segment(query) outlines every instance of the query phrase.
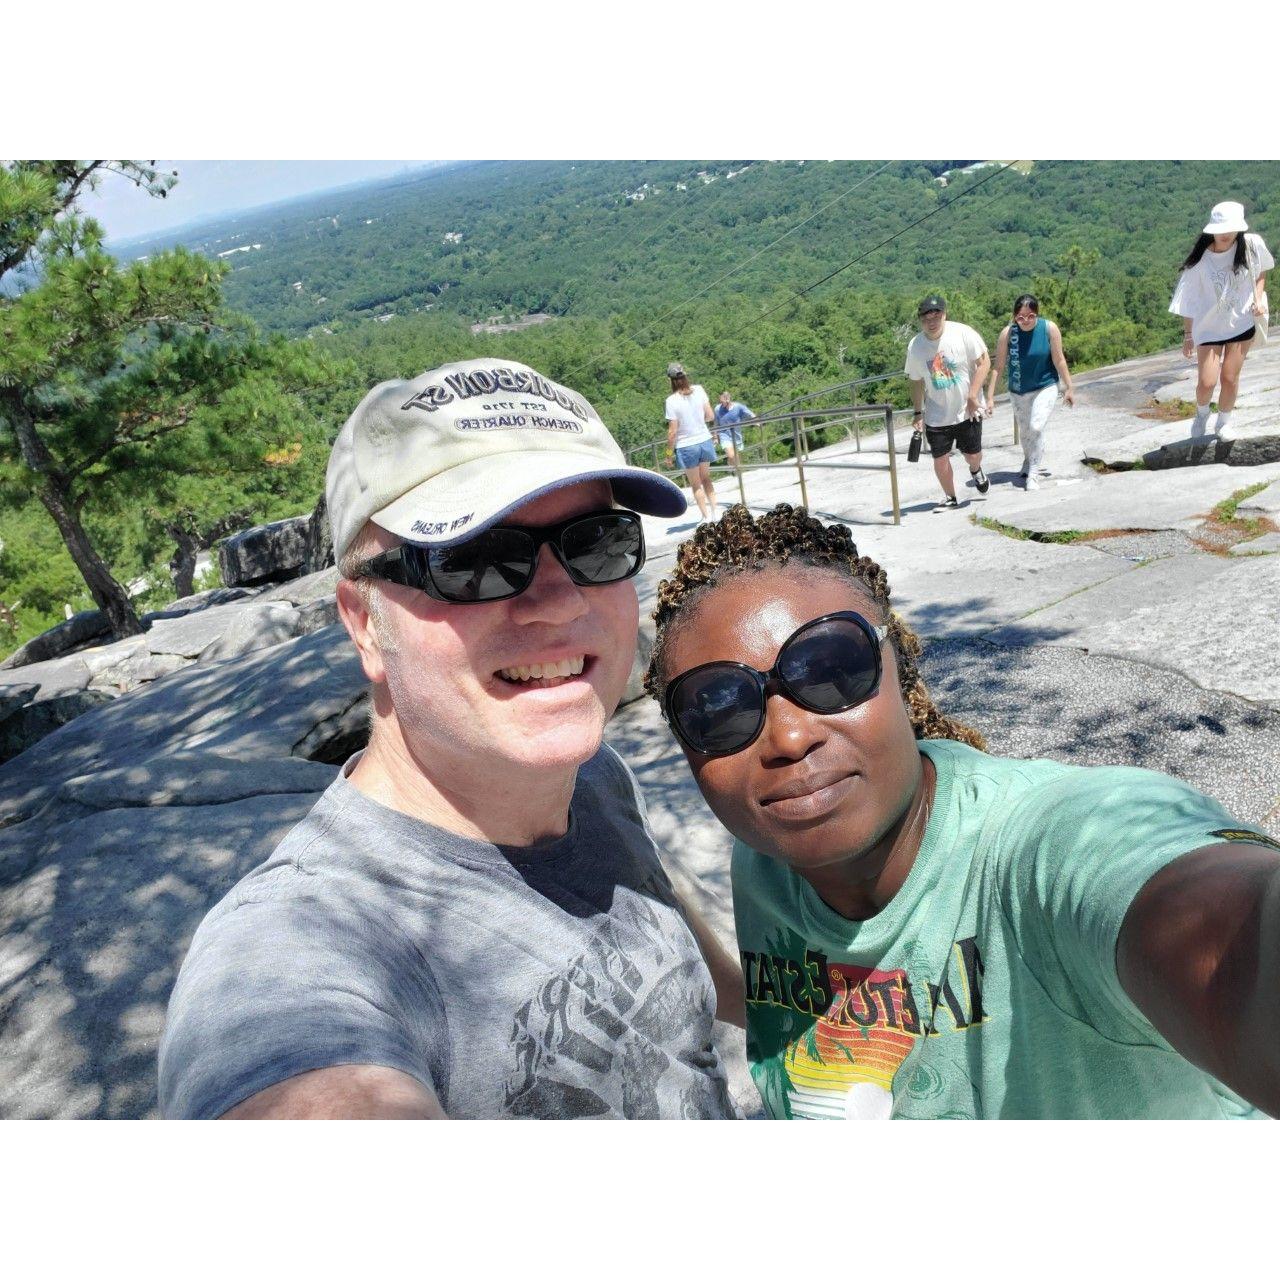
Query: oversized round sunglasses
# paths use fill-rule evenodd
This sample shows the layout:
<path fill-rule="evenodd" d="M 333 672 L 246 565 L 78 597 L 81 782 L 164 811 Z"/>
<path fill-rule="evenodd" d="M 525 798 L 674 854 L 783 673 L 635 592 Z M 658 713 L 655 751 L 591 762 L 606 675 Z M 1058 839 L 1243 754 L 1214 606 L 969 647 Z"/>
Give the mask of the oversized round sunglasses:
<path fill-rule="evenodd" d="M 702 755 L 717 756 L 737 753 L 752 744 L 764 729 L 768 695 L 778 691 L 807 710 L 825 715 L 848 710 L 877 691 L 882 672 L 881 647 L 888 633 L 888 626 L 876 626 L 856 612 L 842 611 L 821 616 L 799 627 L 781 646 L 774 667 L 766 672 L 734 661 L 716 661 L 697 666 L 679 675 L 667 688 L 663 708 L 671 728 L 683 745 Z"/>
<path fill-rule="evenodd" d="M 544 526 L 497 525 L 457 545 L 439 548 L 407 543 L 371 558 L 360 567 L 359 576 L 378 578 L 418 589 L 437 601 L 460 604 L 484 603 L 513 598 L 527 589 L 534 578 L 541 547 L 547 543 L 574 583 L 580 586 L 604 585 L 624 581 L 638 573 L 646 558 L 641 517 L 630 511 L 608 510 L 574 517 L 561 523 Z"/>

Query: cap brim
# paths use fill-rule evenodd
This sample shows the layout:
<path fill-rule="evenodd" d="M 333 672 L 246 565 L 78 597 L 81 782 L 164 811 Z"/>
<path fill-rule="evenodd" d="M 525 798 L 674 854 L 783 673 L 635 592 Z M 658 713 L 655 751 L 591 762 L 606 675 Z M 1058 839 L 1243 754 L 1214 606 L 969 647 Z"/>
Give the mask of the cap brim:
<path fill-rule="evenodd" d="M 677 485 L 650 470 L 622 465 L 613 468 L 568 452 L 522 452 L 479 458 L 426 480 L 371 516 L 372 522 L 407 541 L 439 547 L 468 539 L 535 498 L 571 485 L 593 480 L 610 482 L 616 501 L 643 514 L 672 517 L 686 513 L 687 497 Z"/>
<path fill-rule="evenodd" d="M 1248 225 L 1244 222 L 1225 226 L 1219 224 L 1209 224 L 1204 227 L 1203 234 L 1212 235 L 1216 234 L 1243 233 L 1248 231 Z"/>

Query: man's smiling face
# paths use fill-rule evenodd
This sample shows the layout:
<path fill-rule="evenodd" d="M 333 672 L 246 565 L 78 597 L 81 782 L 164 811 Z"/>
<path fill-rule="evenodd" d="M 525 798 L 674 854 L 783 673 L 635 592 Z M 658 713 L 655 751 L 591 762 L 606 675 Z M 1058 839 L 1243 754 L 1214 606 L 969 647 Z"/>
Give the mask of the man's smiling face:
<path fill-rule="evenodd" d="M 381 581 L 370 585 L 383 598 L 374 613 L 375 643 L 370 678 L 383 685 L 408 749 L 434 776 L 447 759 L 447 771 L 492 769 L 495 789 L 510 768 L 566 769 L 582 764 L 598 751 L 605 726 L 623 693 L 633 663 L 638 623 L 638 603 L 633 581 L 581 588 L 571 580 L 549 545 L 542 546 L 533 583 L 517 597 L 492 603 L 460 605 L 439 602 L 412 588 Z M 612 506 L 608 482 L 592 481 L 566 487 L 525 504 L 503 522 L 528 526 L 547 525 Z"/>

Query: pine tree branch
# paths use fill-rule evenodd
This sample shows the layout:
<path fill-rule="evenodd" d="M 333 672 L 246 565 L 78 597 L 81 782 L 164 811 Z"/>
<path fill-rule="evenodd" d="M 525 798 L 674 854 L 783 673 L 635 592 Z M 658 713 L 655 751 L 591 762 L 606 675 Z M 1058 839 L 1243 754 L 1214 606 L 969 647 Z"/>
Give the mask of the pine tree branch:
<path fill-rule="evenodd" d="M 41 437 L 34 417 L 29 410 L 20 388 L 12 386 L 0 386 L 0 401 L 18 444 L 20 457 L 28 470 L 41 480 L 47 479 L 64 491 L 68 484 L 65 473 L 55 464 L 55 460 Z"/>
<path fill-rule="evenodd" d="M 86 168 L 80 169 L 70 164 L 60 170 L 57 166 L 53 170 L 55 181 L 64 181 L 70 178 L 70 183 L 57 199 L 49 215 L 50 219 L 62 214 L 74 203 L 84 185 L 98 168 L 103 167 L 104 161 L 92 161 Z M 0 278 L 21 264 L 34 250 L 36 246 L 35 242 L 26 245 L 20 244 L 7 254 L 0 254 Z"/>
<path fill-rule="evenodd" d="M 77 480 L 93 467 L 107 458 L 113 451 L 124 446 L 146 444 L 189 426 L 193 411 L 187 407 L 173 420 L 149 432 L 135 431 L 132 427 L 124 426 L 114 432 L 108 442 L 71 468 L 66 473 L 69 480 Z M 143 425 L 140 418 L 138 425 Z"/>

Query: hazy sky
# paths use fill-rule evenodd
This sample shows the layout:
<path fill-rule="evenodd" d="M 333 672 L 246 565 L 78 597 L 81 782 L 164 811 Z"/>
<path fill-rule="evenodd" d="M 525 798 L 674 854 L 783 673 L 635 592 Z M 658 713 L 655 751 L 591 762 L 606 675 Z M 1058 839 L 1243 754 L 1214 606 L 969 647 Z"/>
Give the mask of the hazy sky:
<path fill-rule="evenodd" d="M 81 201 L 82 210 L 100 220 L 110 240 L 158 232 L 182 224 L 343 185 L 386 176 L 435 163 L 431 161 L 398 160 L 376 161 L 266 161 L 156 160 L 157 168 L 178 171 L 178 182 L 165 199 L 149 198 L 117 175 L 106 176 L 96 192 Z"/>

